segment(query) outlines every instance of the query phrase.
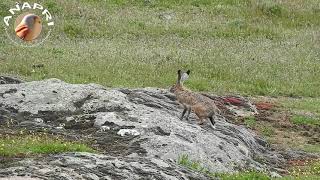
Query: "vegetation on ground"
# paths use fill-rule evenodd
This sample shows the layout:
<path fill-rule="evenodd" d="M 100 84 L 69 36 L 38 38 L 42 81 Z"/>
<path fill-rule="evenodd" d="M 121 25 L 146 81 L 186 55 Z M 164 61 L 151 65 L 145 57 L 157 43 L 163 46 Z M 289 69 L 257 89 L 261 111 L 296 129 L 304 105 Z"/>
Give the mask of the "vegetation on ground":
<path fill-rule="evenodd" d="M 149 86 L 166 88 L 175 82 L 176 71 L 180 68 L 187 68 L 192 70 L 192 75 L 186 85 L 193 90 L 223 93 L 236 93 L 255 95 L 277 95 L 318 97 L 320 93 L 319 88 L 320 67 L 319 58 L 319 49 L 320 5 L 318 0 L 264 0 L 260 1 L 248 0 L 182 0 L 108 0 L 104 1 L 92 0 L 39 0 L 38 2 L 44 4 L 52 13 L 55 18 L 55 28 L 52 35 L 43 45 L 33 48 L 24 48 L 13 45 L 7 37 L 4 28 L 0 28 L 0 73 L 5 73 L 23 76 L 30 80 L 37 80 L 55 77 L 71 83 L 87 83 L 92 82 L 114 87 L 144 87 Z M 0 17 L 7 16 L 9 8 L 15 6 L 16 0 L 1 0 L 0 5 Z M 34 66 L 42 63 L 45 66 Z"/>
<path fill-rule="evenodd" d="M 254 179 L 268 180 L 269 179 L 267 175 L 254 171 L 246 171 L 239 173 L 234 174 L 220 173 L 213 173 L 211 172 L 200 163 L 202 162 L 196 161 L 192 161 L 189 157 L 188 155 L 184 154 L 180 156 L 177 163 L 187 168 L 197 172 L 203 173 L 210 177 L 214 178 L 218 177 L 222 179 L 222 180 L 226 180 L 235 179 L 235 180 Z"/>
<path fill-rule="evenodd" d="M 236 173 L 232 174 L 228 173 L 215 173 L 211 172 L 198 161 L 191 160 L 188 155 L 184 154 L 179 157 L 179 158 L 177 162 L 178 164 L 183 166 L 194 171 L 206 174 L 208 176 L 214 178 L 218 177 L 223 180 L 247 180 L 252 179 L 267 180 L 271 179 L 270 175 L 269 175 L 264 172 L 259 172 L 252 170 L 248 170 L 240 171 Z M 275 179 L 284 180 L 293 180 L 298 179 L 296 180 L 305 179 L 315 179 L 319 178 L 320 174 L 320 160 L 315 160 L 317 161 L 305 161 L 301 164 L 290 167 L 289 172 L 289 174 L 284 176 L 281 178 L 277 178 Z"/>
<path fill-rule="evenodd" d="M 308 97 L 300 98 L 293 98 L 281 97 L 277 99 L 277 102 L 286 109 L 293 112 L 299 112 L 300 114 L 304 112 L 305 113 L 311 113 L 315 115 L 320 115 L 320 99 L 318 98 L 306 98 Z"/>
<path fill-rule="evenodd" d="M 58 137 L 54 137 L 44 134 L 33 134 L 31 135 L 24 135 L 20 136 L 14 135 L 6 135 L 0 137 L 0 156 L 7 157 L 23 157 L 32 155 L 45 154 L 52 154 L 66 152 L 94 152 L 94 150 L 85 144 L 78 142 L 72 141 L 67 141 L 63 139 Z"/>
<path fill-rule="evenodd" d="M 259 115 L 242 118 L 236 118 L 233 123 L 241 124 L 253 130 L 258 134 L 264 137 L 272 148 L 280 150 L 292 149 L 295 150 L 302 150 L 307 152 L 316 153 L 320 153 L 320 146 L 319 142 L 320 136 L 320 115 L 319 111 L 320 105 L 318 98 L 302 98 L 280 97 L 263 97 L 255 97 L 251 99 L 258 107 L 267 108 L 259 111 Z"/>
<path fill-rule="evenodd" d="M 320 144 L 304 144 L 302 148 L 300 149 L 306 151 L 307 152 L 316 153 L 320 153 Z"/>
<path fill-rule="evenodd" d="M 316 126 L 320 126 L 320 119 L 312 117 L 309 117 L 300 115 L 296 115 L 292 117 L 291 120 L 293 124 L 300 125 L 305 125 Z"/>
<path fill-rule="evenodd" d="M 247 127 L 253 129 L 256 125 L 257 123 L 255 117 L 251 116 L 249 117 L 248 117 L 244 119 L 244 123 L 246 126 Z"/>
<path fill-rule="evenodd" d="M 307 161 L 301 161 L 295 165 L 295 166 L 290 169 L 290 174 L 293 176 L 316 176 L 314 175 L 320 176 L 320 160 L 316 161 L 311 161 L 305 160 Z"/>
<path fill-rule="evenodd" d="M 257 121 L 255 117 L 253 116 L 249 116 L 251 117 L 247 117 L 243 119 L 245 126 L 251 129 L 257 130 L 261 135 L 265 137 L 269 137 L 273 135 L 274 135 L 275 131 L 273 126 L 268 123 L 262 122 L 259 120 L 258 119 L 259 123 L 257 123 Z"/>

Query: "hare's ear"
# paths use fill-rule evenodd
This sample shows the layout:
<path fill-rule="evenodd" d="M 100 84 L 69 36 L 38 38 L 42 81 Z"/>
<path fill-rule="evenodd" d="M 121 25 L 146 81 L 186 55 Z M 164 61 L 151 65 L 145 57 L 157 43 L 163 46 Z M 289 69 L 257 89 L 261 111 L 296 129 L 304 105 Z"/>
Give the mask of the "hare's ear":
<path fill-rule="evenodd" d="M 178 73 L 177 84 L 179 84 L 181 79 L 181 70 L 177 70 L 179 71 L 176 73 Z"/>
<path fill-rule="evenodd" d="M 188 71 L 182 74 L 181 77 L 181 82 L 183 82 L 189 78 L 190 70 L 188 70 Z"/>

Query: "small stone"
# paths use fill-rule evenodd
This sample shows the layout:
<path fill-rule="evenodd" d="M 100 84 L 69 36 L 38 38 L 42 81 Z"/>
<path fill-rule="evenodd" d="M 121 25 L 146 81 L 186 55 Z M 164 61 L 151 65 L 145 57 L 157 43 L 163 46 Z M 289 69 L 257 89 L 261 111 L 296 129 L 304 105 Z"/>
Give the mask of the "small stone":
<path fill-rule="evenodd" d="M 7 93 L 8 94 L 3 94 L 3 98 L 7 98 L 11 97 L 11 94 Z"/>
<path fill-rule="evenodd" d="M 160 167 L 166 168 L 171 167 L 169 165 L 162 160 L 158 159 L 155 159 L 155 158 L 150 161 L 156 164 Z"/>
<path fill-rule="evenodd" d="M 159 17 L 161 19 L 168 21 L 173 19 L 174 18 L 174 14 L 172 13 L 171 13 L 164 12 L 160 14 Z"/>
<path fill-rule="evenodd" d="M 43 119 L 39 118 L 35 118 L 34 121 L 38 123 L 43 123 L 45 121 Z"/>
<path fill-rule="evenodd" d="M 60 123 L 59 126 L 61 127 L 65 127 L 65 124 L 64 123 Z"/>
<path fill-rule="evenodd" d="M 92 173 L 88 173 L 84 175 L 83 174 L 83 178 L 90 180 L 99 180 L 99 177 L 96 175 Z"/>
<path fill-rule="evenodd" d="M 105 130 L 110 130 L 110 127 L 106 126 L 101 126 L 100 129 L 102 132 L 107 131 Z"/>
<path fill-rule="evenodd" d="M 106 180 L 113 180 L 108 176 L 103 176 L 103 179 Z"/>
<path fill-rule="evenodd" d="M 37 170 L 37 172 L 43 175 L 49 173 L 50 173 L 54 170 L 47 168 L 44 168 Z"/>
<path fill-rule="evenodd" d="M 141 134 L 136 130 L 132 129 L 131 129 L 121 129 L 116 133 L 121 136 L 130 135 L 137 136 Z"/>
<path fill-rule="evenodd" d="M 107 113 L 101 116 L 97 116 L 94 123 L 94 127 L 100 127 L 106 122 L 111 120 L 118 119 L 117 115 L 115 114 L 117 113 L 112 112 L 108 112 L 110 113 Z"/>
<path fill-rule="evenodd" d="M 271 172 L 270 174 L 271 178 L 281 178 L 282 176 L 275 172 Z"/>
<path fill-rule="evenodd" d="M 74 120 L 76 118 L 72 117 L 66 117 L 66 121 L 68 122 Z"/>

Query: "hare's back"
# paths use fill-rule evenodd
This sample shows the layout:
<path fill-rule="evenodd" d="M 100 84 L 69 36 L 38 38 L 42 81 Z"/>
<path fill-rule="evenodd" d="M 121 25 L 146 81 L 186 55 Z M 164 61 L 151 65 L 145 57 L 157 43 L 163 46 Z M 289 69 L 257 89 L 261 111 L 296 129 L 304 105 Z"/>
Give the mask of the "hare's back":
<path fill-rule="evenodd" d="M 210 98 L 200 94 L 196 94 L 196 98 L 198 103 L 202 104 L 207 107 L 207 108 L 211 110 L 211 109 L 213 110 L 217 109 L 217 105 L 216 107 L 214 100 L 210 99 Z"/>

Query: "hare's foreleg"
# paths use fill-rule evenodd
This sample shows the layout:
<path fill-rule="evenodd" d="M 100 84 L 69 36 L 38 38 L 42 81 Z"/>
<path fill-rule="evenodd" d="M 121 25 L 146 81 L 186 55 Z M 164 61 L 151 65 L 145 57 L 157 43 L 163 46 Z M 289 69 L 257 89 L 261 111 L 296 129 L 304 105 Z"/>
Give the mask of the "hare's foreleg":
<path fill-rule="evenodd" d="M 201 125 L 203 124 L 205 119 L 207 118 L 205 117 L 200 113 L 196 111 L 195 112 L 198 117 L 198 121 L 199 120 L 198 124 Z"/>
<path fill-rule="evenodd" d="M 193 105 L 193 109 L 195 113 L 198 117 L 199 119 L 199 123 L 197 124 L 201 125 L 203 124 L 205 119 L 207 118 L 206 109 L 203 105 L 199 104 L 194 106 Z"/>
<path fill-rule="evenodd" d="M 204 123 L 205 118 L 201 117 L 199 117 L 199 120 L 198 124 L 201 125 Z"/>
<path fill-rule="evenodd" d="M 181 115 L 180 120 L 183 120 L 183 118 L 185 114 L 186 113 L 188 108 L 184 105 L 184 109 Z"/>

